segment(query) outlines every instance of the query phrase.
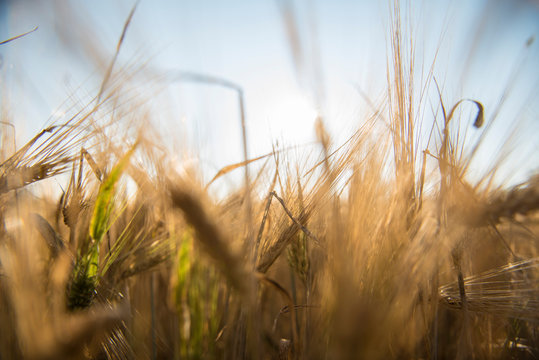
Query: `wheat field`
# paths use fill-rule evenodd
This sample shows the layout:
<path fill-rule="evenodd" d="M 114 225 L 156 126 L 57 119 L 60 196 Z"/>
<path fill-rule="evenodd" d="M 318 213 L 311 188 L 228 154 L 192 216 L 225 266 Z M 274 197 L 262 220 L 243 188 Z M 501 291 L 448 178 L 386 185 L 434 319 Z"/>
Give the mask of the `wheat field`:
<path fill-rule="evenodd" d="M 168 139 L 151 125 L 153 113 L 131 99 L 130 77 L 148 70 L 143 66 L 123 67 L 116 61 L 136 7 L 129 15 L 98 91 L 65 118 L 39 131 L 25 144 L 13 149 L 8 130 L 18 119 L 2 118 L 0 186 L 0 359 L 465 359 L 537 359 L 539 353 L 539 175 L 515 185 L 493 179 L 500 161 L 480 177 L 470 176 L 476 156 L 474 144 L 464 143 L 459 123 L 480 134 L 488 128 L 494 114 L 481 100 L 463 97 L 450 104 L 432 72 L 422 82 L 414 85 L 399 7 L 393 7 L 387 74 L 387 96 L 343 143 L 334 143 L 322 114 L 316 120 L 317 141 L 306 156 L 294 156 L 294 149 L 276 145 L 271 153 L 247 157 L 220 169 L 208 182 L 196 166 L 179 167 L 166 145 Z M 239 123 L 245 128 L 243 89 L 231 81 L 199 74 L 183 73 L 180 79 L 228 88 L 239 98 Z M 438 97 L 432 112 L 419 114 L 413 86 L 437 89 Z M 240 174 L 233 190 L 217 197 L 211 189 L 231 175 Z M 0 46 L 14 46 L 23 39 L 16 36 L 5 40 Z M 419 129 L 433 124 L 427 140 Z M 244 130 L 242 142 L 245 150 L 248 138 Z"/>

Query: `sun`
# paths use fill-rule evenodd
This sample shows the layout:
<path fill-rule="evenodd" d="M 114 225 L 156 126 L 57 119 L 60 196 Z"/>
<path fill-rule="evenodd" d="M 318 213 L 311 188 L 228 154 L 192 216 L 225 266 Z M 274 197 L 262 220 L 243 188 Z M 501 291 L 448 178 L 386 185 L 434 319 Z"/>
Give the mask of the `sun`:
<path fill-rule="evenodd" d="M 260 110 L 260 115 L 264 121 L 265 128 L 269 130 L 272 138 L 281 140 L 291 144 L 297 144 L 306 142 L 312 140 L 314 132 L 314 124 L 318 114 L 317 110 L 309 98 L 298 89 L 293 89 L 279 88 L 272 91 L 270 96 L 266 97 L 265 101 Z"/>

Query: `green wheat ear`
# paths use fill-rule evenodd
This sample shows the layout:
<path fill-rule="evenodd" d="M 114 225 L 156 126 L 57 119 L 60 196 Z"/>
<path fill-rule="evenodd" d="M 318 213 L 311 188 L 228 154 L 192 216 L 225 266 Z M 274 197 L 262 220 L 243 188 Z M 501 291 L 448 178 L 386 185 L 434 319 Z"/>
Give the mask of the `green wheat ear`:
<path fill-rule="evenodd" d="M 114 195 L 116 185 L 136 148 L 136 143 L 117 163 L 102 183 L 99 189 L 95 204 L 94 211 L 90 222 L 89 231 L 91 242 L 88 252 L 81 256 L 75 267 L 73 277 L 68 292 L 68 307 L 71 309 L 88 307 L 91 303 L 95 294 L 95 290 L 99 282 L 98 272 L 99 270 L 99 246 L 104 236 L 110 227 L 111 223 L 110 219 L 114 205 Z"/>
<path fill-rule="evenodd" d="M 189 274 L 192 266 L 191 261 L 193 254 L 193 244 L 192 235 L 190 230 L 186 230 L 183 235 L 181 243 L 179 249 L 178 249 L 176 274 L 177 278 L 175 299 L 177 307 L 180 308 L 182 299 L 183 299 L 187 292 L 187 286 Z"/>
<path fill-rule="evenodd" d="M 305 285 L 308 283 L 308 275 L 310 268 L 310 261 L 307 246 L 307 236 L 302 232 L 297 234 L 297 237 L 288 245 L 287 250 L 287 260 L 290 267 L 294 270 L 301 280 Z"/>
<path fill-rule="evenodd" d="M 208 357 L 212 358 L 216 356 L 215 338 L 218 334 L 221 315 L 218 310 L 219 302 L 219 285 L 221 280 L 214 267 L 201 261 L 194 247 L 192 229 L 184 230 L 177 253 L 176 278 L 174 301 L 180 319 L 185 320 L 180 323 L 178 355 L 182 358 L 198 359 Z"/>

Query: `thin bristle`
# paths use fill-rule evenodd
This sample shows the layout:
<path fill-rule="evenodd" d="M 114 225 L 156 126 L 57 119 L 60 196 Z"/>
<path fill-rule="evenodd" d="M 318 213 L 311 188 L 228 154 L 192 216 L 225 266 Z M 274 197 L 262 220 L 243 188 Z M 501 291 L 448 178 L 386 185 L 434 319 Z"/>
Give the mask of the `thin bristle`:
<path fill-rule="evenodd" d="M 464 283 L 467 305 L 470 311 L 486 313 L 501 316 L 508 316 L 534 322 L 539 322 L 539 258 L 524 260 L 493 269 L 483 273 L 465 278 Z M 439 293 L 444 305 L 459 309 L 463 306 L 457 283 L 440 286 Z"/>

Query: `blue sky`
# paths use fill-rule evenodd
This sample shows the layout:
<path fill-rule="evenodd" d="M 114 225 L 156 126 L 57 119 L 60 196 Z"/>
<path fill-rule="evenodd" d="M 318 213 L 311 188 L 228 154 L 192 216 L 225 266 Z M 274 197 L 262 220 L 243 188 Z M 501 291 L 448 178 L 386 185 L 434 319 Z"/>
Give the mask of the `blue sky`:
<path fill-rule="evenodd" d="M 314 140 L 314 122 L 317 108 L 321 108 L 336 143 L 343 141 L 372 111 L 358 92 L 358 88 L 375 103 L 383 103 L 386 95 L 389 28 L 389 1 L 294 1 L 294 5 L 303 61 L 294 61 L 279 1 L 210 0 L 206 1 L 158 1 L 140 0 L 118 60 L 118 67 L 145 62 L 156 72 L 189 71 L 227 78 L 242 86 L 245 94 L 251 156 L 267 153 L 276 140 L 286 144 L 304 144 Z M 539 100 L 539 49 L 537 41 L 526 48 L 526 40 L 539 34 L 539 4 L 535 1 L 456 1 L 413 1 L 409 8 L 415 49 L 415 63 L 418 86 L 435 58 L 434 74 L 441 87 L 447 108 L 462 98 L 477 99 L 485 105 L 486 118 L 493 116 L 501 98 L 505 99 L 476 168 L 487 167 L 517 122 L 523 129 L 514 143 L 519 148 L 506 172 L 516 173 L 514 181 L 525 178 L 538 166 Z M 4 1 L 0 2 L 0 40 L 40 27 L 37 31 L 26 37 L 0 47 L 2 110 L 16 126 L 22 142 L 64 111 L 62 103 L 74 94 L 82 100 L 96 95 L 103 72 L 112 57 L 125 20 L 135 1 Z M 157 116 L 171 138 L 186 140 L 206 164 L 215 169 L 242 159 L 236 99 L 229 91 L 204 85 L 173 84 L 160 99 L 169 102 L 166 110 Z M 426 101 L 423 108 L 425 117 L 431 117 L 435 103 Z M 464 107 L 463 117 L 472 118 L 474 107 Z M 154 94 L 139 83 L 142 93 L 156 101 Z M 478 134 L 469 131 L 472 144 Z M 408 13 L 404 5 L 402 15 L 405 20 Z M 436 99 L 435 87 L 428 93 Z"/>

